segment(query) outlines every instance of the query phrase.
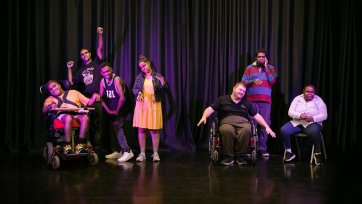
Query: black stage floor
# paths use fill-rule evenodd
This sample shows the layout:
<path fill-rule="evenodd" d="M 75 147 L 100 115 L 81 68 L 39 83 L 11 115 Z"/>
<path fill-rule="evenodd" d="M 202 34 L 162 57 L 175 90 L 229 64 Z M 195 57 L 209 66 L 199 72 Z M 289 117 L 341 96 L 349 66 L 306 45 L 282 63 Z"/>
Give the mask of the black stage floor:
<path fill-rule="evenodd" d="M 88 163 L 80 160 L 63 162 L 58 170 L 49 169 L 43 165 L 42 152 L 38 151 L 23 153 L 2 153 L 0 157 L 2 161 L 1 170 L 1 203 L 29 203 L 66 204 L 73 203 L 77 204 L 104 203 L 138 203 L 142 204 L 163 203 L 180 203 L 184 204 L 201 203 L 294 203 L 312 204 L 319 203 L 353 203 L 361 197 L 361 171 L 356 167 L 357 163 L 340 159 L 330 160 L 323 166 L 315 166 L 302 159 L 292 164 L 283 164 L 281 155 L 271 155 L 269 160 L 258 160 L 256 165 L 238 166 L 214 166 L 210 164 L 207 151 L 190 154 L 160 151 L 161 162 L 154 164 L 148 156 L 145 163 L 136 163 L 133 159 L 120 165 L 114 160 L 101 159 L 98 165 L 89 167 Z"/>

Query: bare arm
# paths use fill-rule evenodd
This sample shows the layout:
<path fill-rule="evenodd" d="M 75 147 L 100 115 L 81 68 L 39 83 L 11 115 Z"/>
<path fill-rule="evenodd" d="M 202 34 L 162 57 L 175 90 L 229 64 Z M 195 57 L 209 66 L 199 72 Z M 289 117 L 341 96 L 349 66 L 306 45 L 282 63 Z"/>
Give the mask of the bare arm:
<path fill-rule="evenodd" d="M 74 61 L 69 61 L 67 62 L 68 74 L 68 80 L 72 86 L 74 84 L 73 81 L 72 72 L 72 68 L 74 64 Z"/>
<path fill-rule="evenodd" d="M 44 101 L 42 111 L 44 113 L 46 113 L 51 110 L 55 108 L 56 108 L 56 104 L 53 102 L 52 101 L 50 98 L 48 98 Z"/>
<path fill-rule="evenodd" d="M 108 107 L 106 103 L 102 100 L 100 102 L 102 106 L 106 111 L 108 114 L 111 114 L 111 111 Z"/>
<path fill-rule="evenodd" d="M 103 29 L 102 27 L 98 27 L 97 29 L 98 37 L 98 41 L 97 54 L 100 60 L 101 59 L 102 61 L 103 57 Z"/>
<path fill-rule="evenodd" d="M 207 107 L 204 111 L 202 117 L 198 123 L 197 126 L 199 126 L 201 124 L 206 124 L 206 121 L 209 116 L 213 113 L 214 113 L 214 111 L 211 107 Z"/>
<path fill-rule="evenodd" d="M 266 128 L 266 132 L 272 136 L 272 137 L 276 137 L 276 135 L 266 122 L 262 116 L 258 113 L 254 116 L 254 118 L 258 123 L 259 124 Z"/>
<path fill-rule="evenodd" d="M 124 83 L 121 79 L 120 77 L 116 77 L 115 80 L 115 86 L 118 91 L 119 97 L 118 105 L 117 106 L 116 113 L 119 113 L 120 109 L 121 109 L 125 102 L 125 101 L 122 85 Z"/>
<path fill-rule="evenodd" d="M 104 87 L 103 80 L 104 82 L 103 78 L 100 82 L 99 94 L 101 98 L 102 97 L 104 93 Z"/>
<path fill-rule="evenodd" d="M 102 97 L 104 93 L 104 89 L 103 78 L 100 83 L 100 87 L 99 92 L 100 97 Z M 107 105 L 103 100 L 100 100 L 102 106 L 107 112 L 108 113 L 110 114 L 110 110 Z"/>
<path fill-rule="evenodd" d="M 89 100 L 87 104 L 87 106 L 93 106 L 95 102 L 100 101 L 100 97 L 99 94 L 96 93 L 95 92 Z"/>

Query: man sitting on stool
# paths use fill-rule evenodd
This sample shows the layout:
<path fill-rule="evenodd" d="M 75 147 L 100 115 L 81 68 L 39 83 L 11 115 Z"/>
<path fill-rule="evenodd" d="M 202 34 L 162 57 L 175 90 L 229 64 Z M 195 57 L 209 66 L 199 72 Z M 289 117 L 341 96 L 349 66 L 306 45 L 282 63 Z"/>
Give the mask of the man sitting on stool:
<path fill-rule="evenodd" d="M 308 85 L 303 89 L 303 93 L 295 97 L 292 102 L 289 109 L 288 114 L 292 119 L 281 127 L 281 133 L 283 140 L 283 144 L 285 151 L 284 161 L 288 162 L 292 161 L 295 157 L 291 150 L 291 144 L 290 137 L 298 133 L 303 132 L 312 138 L 313 143 L 315 147 L 315 151 L 314 158 L 316 165 L 323 165 L 321 151 L 321 138 L 322 122 L 327 119 L 327 110 L 326 105 L 322 99 L 317 95 L 315 95 L 315 87 L 312 85 Z"/>

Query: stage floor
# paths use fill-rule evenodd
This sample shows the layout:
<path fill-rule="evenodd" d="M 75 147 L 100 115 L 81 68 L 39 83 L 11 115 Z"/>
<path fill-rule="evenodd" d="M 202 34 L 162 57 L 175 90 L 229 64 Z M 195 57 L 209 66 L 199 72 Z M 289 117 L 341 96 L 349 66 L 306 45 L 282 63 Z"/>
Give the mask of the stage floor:
<path fill-rule="evenodd" d="M 283 164 L 281 155 L 271 155 L 269 160 L 258 160 L 256 165 L 236 166 L 215 166 L 210 164 L 207 152 L 200 152 L 189 154 L 160 151 L 161 162 L 153 163 L 148 153 L 146 162 L 136 164 L 135 159 L 118 165 L 116 160 L 107 160 L 100 158 L 99 164 L 95 166 L 89 166 L 87 162 L 78 160 L 62 162 L 59 170 L 51 170 L 44 166 L 41 151 L 33 151 L 25 153 L 2 153 L 0 157 L 2 161 L 1 170 L 1 203 L 28 203 L 67 204 L 72 203 L 81 204 L 100 203 L 104 204 L 117 203 L 138 203 L 142 204 L 163 203 L 180 203 L 184 204 L 201 203 L 296 203 L 310 204 L 321 203 L 351 203 L 361 197 L 361 173 L 352 161 L 334 160 L 328 160 L 326 165 L 318 167 L 310 164 L 304 158 L 291 164 Z"/>

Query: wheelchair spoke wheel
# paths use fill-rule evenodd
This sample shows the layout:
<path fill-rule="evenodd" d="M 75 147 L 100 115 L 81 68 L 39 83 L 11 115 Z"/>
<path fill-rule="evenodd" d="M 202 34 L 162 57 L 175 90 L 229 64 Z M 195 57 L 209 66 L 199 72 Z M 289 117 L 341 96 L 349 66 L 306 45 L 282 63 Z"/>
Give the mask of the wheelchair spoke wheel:
<path fill-rule="evenodd" d="M 252 164 L 255 164 L 257 160 L 257 151 L 254 149 L 251 153 L 251 160 Z"/>
<path fill-rule="evenodd" d="M 216 148 L 214 147 L 216 146 L 214 138 L 211 138 L 209 144 L 209 154 L 212 158 L 213 156 L 213 154 Z"/>
<path fill-rule="evenodd" d="M 213 165 L 217 165 L 219 162 L 219 152 L 216 150 L 214 150 L 211 155 L 210 158 L 211 156 L 211 161 Z"/>
<path fill-rule="evenodd" d="M 215 123 L 212 123 L 210 131 L 209 142 L 209 154 L 212 158 L 213 151 L 214 153 L 216 146 L 216 139 L 215 135 L 216 137 Z"/>
<path fill-rule="evenodd" d="M 219 157 L 219 155 L 218 151 L 215 150 L 213 153 L 213 159 L 214 161 L 218 161 Z"/>

